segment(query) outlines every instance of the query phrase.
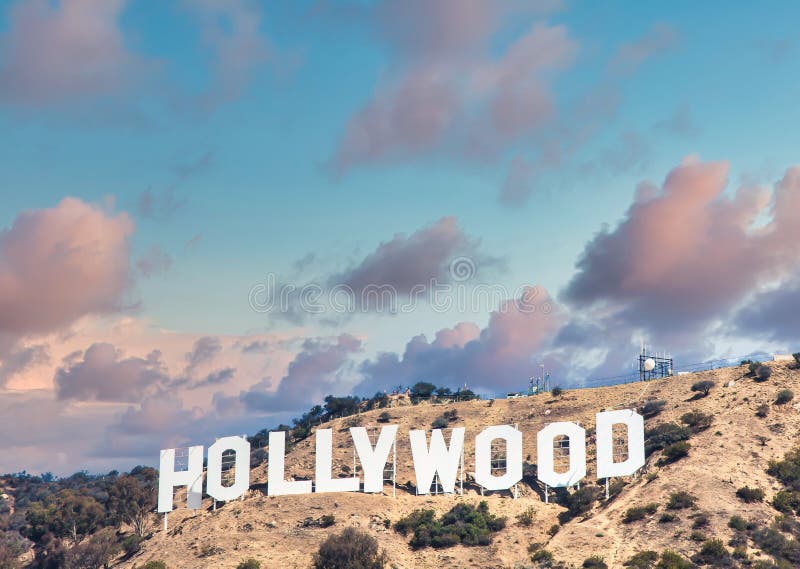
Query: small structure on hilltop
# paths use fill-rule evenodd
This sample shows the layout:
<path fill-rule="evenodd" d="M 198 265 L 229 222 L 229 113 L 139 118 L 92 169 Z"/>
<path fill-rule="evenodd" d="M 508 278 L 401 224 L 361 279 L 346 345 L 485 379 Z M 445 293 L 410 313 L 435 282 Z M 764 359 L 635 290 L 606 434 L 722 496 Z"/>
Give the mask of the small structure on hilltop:
<path fill-rule="evenodd" d="M 672 357 L 667 353 L 650 353 L 645 344 L 642 344 L 641 350 L 638 359 L 639 381 L 647 381 L 655 379 L 659 379 L 672 376 L 674 370 Z"/>

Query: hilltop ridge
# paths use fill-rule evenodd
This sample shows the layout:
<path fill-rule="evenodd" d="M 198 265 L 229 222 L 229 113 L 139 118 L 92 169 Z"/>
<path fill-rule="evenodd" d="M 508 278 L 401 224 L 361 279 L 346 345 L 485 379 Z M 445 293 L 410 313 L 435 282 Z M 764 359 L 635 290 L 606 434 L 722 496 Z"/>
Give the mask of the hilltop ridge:
<path fill-rule="evenodd" d="M 740 366 L 684 375 L 649 382 L 570 390 L 559 398 L 546 394 L 517 399 L 419 405 L 377 409 L 321 425 L 334 430 L 334 472 L 352 475 L 353 453 L 346 431 L 353 424 L 381 426 L 377 417 L 388 410 L 392 424 L 400 425 L 397 442 L 397 496 L 386 485 L 384 495 L 337 494 L 267 497 L 258 486 L 266 480 L 266 464 L 256 465 L 250 474 L 253 488 L 243 500 L 221 505 L 214 511 L 209 499 L 196 514 L 181 507 L 169 515 L 169 532 L 157 530 L 136 555 L 119 566 L 132 568 L 154 559 L 164 560 L 168 567 L 234 567 L 244 558 L 255 557 L 266 567 L 306 567 L 323 538 L 350 525 L 374 534 L 395 568 L 450 567 L 534 567 L 527 547 L 534 542 L 565 564 L 579 566 L 589 556 L 599 553 L 610 567 L 619 567 L 637 551 L 671 549 L 688 558 L 701 548 L 696 532 L 728 542 L 737 532 L 727 525 L 734 514 L 766 526 L 777 512 L 768 503 L 782 485 L 766 473 L 769 461 L 781 459 L 796 443 L 800 427 L 797 404 L 774 405 L 778 390 L 800 388 L 800 372 L 793 363 L 771 362 L 772 378 L 758 383 Z M 535 461 L 535 433 L 547 423 L 563 420 L 580 422 L 591 433 L 597 411 L 643 405 L 646 401 L 665 401 L 657 416 L 645 419 L 647 430 L 664 423 L 680 423 L 683 415 L 694 410 L 711 416 L 711 425 L 692 434 L 688 456 L 666 465 L 656 450 L 639 473 L 614 489 L 619 493 L 608 502 L 601 498 L 587 511 L 559 525 L 559 515 L 567 510 L 562 504 L 543 502 L 542 490 L 529 475 L 520 485 L 517 499 L 507 492 L 481 494 L 477 486 L 466 484 L 464 494 L 419 496 L 413 494 L 413 466 L 406 432 L 414 428 L 430 429 L 432 423 L 446 411 L 455 411 L 451 425 L 466 427 L 465 470 L 472 470 L 475 434 L 487 425 L 516 424 L 523 433 L 525 462 Z M 507 517 L 507 524 L 489 546 L 410 549 L 407 538 L 387 527 L 417 508 L 429 508 L 443 514 L 458 503 L 474 504 L 486 499 L 492 513 Z M 694 508 L 674 512 L 675 518 L 667 523 L 654 514 L 630 524 L 622 520 L 630 508 L 654 503 L 662 513 L 671 492 L 686 491 L 697 497 Z M 293 445 L 286 457 L 287 477 L 308 478 L 314 475 L 314 436 Z M 765 500 L 747 503 L 736 497 L 737 489 L 746 486 L 765 490 Z M 705 398 L 690 390 L 692 385 L 701 380 L 713 380 L 716 385 Z M 315 522 L 324 514 L 334 515 L 335 524 L 324 528 Z M 591 458 L 584 486 L 596 486 Z M 533 516 L 531 526 L 516 520 L 524 511 Z M 767 417 L 757 418 L 758 407 L 769 405 Z M 769 558 L 750 544 L 748 554 Z M 587 455 L 593 456 L 590 436 Z"/>

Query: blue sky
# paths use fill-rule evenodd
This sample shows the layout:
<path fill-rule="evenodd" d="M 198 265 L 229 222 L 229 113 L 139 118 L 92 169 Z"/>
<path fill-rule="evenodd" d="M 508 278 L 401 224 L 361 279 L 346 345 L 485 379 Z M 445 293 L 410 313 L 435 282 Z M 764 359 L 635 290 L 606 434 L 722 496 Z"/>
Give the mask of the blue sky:
<path fill-rule="evenodd" d="M 743 185 L 771 189 L 797 161 L 800 78 L 795 26 L 800 8 L 787 2 L 707 4 L 696 3 L 460 2 L 200 2 L 110 1 L 99 10 L 99 0 L 32 0 L 0 2 L 0 222 L 8 235 L 25 234 L 20 212 L 59 212 L 60 200 L 71 196 L 108 220 L 124 214 L 133 226 L 122 247 L 104 252 L 128 259 L 123 283 L 110 296 L 42 329 L 1 322 L 4 363 L 31 345 L 48 345 L 47 362 L 11 370 L 4 387 L 17 393 L 41 389 L 64 407 L 77 403 L 60 393 L 54 375 L 71 367 L 62 357 L 109 338 L 102 332 L 119 319 L 138 322 L 147 332 L 130 346 L 118 338 L 119 362 L 161 348 L 170 380 L 175 380 L 194 341 L 202 337 L 228 337 L 207 371 L 226 365 L 237 369 L 236 383 L 187 395 L 174 388 L 178 407 L 204 415 L 223 397 L 233 401 L 271 376 L 267 391 L 292 378 L 289 363 L 304 351 L 302 342 L 315 338 L 314 355 L 338 345 L 347 357 L 321 372 L 325 389 L 371 389 L 391 380 L 369 370 L 379 352 L 395 352 L 402 365 L 406 343 L 423 332 L 431 343 L 437 331 L 470 321 L 484 334 L 447 349 L 480 354 L 493 333 L 492 305 L 468 313 L 436 312 L 424 303 L 411 314 L 294 319 L 254 312 L 247 302 L 251 287 L 273 272 L 282 282 L 331 284 L 362 274 L 397 274 L 421 272 L 414 255 L 426 257 L 439 278 L 455 253 L 476 259 L 479 283 L 505 286 L 540 285 L 560 308 L 560 320 L 542 328 L 542 344 L 513 344 L 522 366 L 548 360 L 570 382 L 614 372 L 642 336 L 690 359 L 791 346 L 792 336 L 751 323 L 747 332 L 726 326 L 766 291 L 793 287 L 796 251 L 786 251 L 779 266 L 765 260 L 762 275 L 733 291 L 717 312 L 685 323 L 686 337 L 702 334 L 701 348 L 625 316 L 642 297 L 621 285 L 582 304 L 564 292 L 573 279 L 592 279 L 575 263 L 601 254 L 596 233 L 636 217 L 631 207 L 640 182 L 658 185 L 689 156 L 727 163 L 727 180 L 714 205 Z M 613 334 L 594 367 L 569 360 L 569 348 L 551 344 L 564 326 L 588 319 Z M 268 336 L 284 351 L 246 373 L 229 351 L 238 339 Z M 111 401 L 107 429 L 124 419 L 123 410 L 143 411 L 148 396 Z M 711 225 L 696 250 L 728 246 Z M 248 409 L 248 428 L 269 420 L 271 409 Z M 407 361 L 400 376 L 414 379 L 433 372 Z M 756 208 L 758 223 L 770 227 L 775 211 L 766 203 Z M 516 379 L 500 376 L 496 386 L 476 377 L 481 389 L 509 389 Z M 431 261 L 442 234 L 459 242 Z M 666 290 L 652 300 L 667 307 L 677 296 Z M 508 181 L 520 164 L 521 179 L 511 194 Z M 164 333 L 176 340 L 171 350 L 158 345 Z M 359 338 L 358 349 L 340 341 L 344 334 Z M 766 247 L 748 242 L 743 257 Z M 638 245 L 630 241 L 616 256 L 625 256 Z M 398 258 L 388 254 L 382 243 L 399 249 Z M 448 370 L 477 364 L 457 360 Z M 299 274 L 294 264 L 308 260 Z"/>

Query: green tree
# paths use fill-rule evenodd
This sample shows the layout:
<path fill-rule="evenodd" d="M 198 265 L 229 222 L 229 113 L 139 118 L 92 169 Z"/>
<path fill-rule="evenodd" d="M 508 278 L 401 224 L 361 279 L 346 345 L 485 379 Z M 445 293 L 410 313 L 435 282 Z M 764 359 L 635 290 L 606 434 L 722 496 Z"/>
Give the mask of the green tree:
<path fill-rule="evenodd" d="M 152 514 L 156 507 L 157 485 L 158 472 L 154 469 L 147 467 L 137 467 L 131 474 L 118 477 L 109 490 L 109 508 L 116 521 L 129 524 L 137 536 L 144 537 L 149 529 L 152 518 Z"/>

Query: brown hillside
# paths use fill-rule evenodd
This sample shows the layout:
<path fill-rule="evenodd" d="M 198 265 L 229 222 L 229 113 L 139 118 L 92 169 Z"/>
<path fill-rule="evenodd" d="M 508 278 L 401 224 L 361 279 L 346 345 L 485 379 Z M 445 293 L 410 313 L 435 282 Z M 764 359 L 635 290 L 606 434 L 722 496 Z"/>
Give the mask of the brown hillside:
<path fill-rule="evenodd" d="M 765 472 L 769 459 L 779 459 L 798 442 L 799 414 L 793 402 L 783 406 L 772 405 L 777 391 L 788 387 L 800 394 L 800 370 L 789 364 L 772 362 L 773 378 L 761 384 L 746 376 L 744 366 L 673 377 L 665 380 L 568 391 L 557 401 L 548 394 L 514 400 L 480 401 L 444 405 L 426 404 L 389 409 L 393 424 L 400 424 L 397 445 L 398 484 L 415 481 L 407 433 L 411 428 L 426 428 L 446 410 L 457 409 L 458 419 L 452 425 L 467 427 L 465 471 L 473 471 L 474 436 L 486 425 L 517 423 L 524 436 L 524 456 L 535 462 L 535 433 L 547 423 L 562 420 L 579 421 L 591 434 L 596 411 L 634 406 L 654 398 L 668 401 L 664 412 L 645 423 L 648 429 L 659 423 L 676 421 L 687 411 L 698 410 L 714 415 L 712 426 L 692 437 L 690 457 L 663 467 L 656 466 L 660 453 L 656 453 L 636 478 L 630 480 L 617 498 L 607 503 L 601 500 L 588 516 L 575 518 L 550 537 L 548 531 L 564 508 L 554 503 L 545 504 L 535 489 L 523 483 L 517 500 L 504 492 L 483 497 L 471 486 L 462 495 L 416 496 L 398 487 L 396 498 L 389 495 L 343 494 L 267 497 L 257 487 L 244 499 L 210 512 L 210 501 L 196 514 L 181 508 L 170 514 L 170 531 L 157 531 L 143 545 L 142 551 L 121 567 L 142 566 L 147 560 L 163 559 L 170 568 L 234 567 L 248 556 L 261 560 L 262 567 L 307 568 L 319 544 L 326 536 L 348 526 L 358 526 L 376 536 L 395 568 L 531 567 L 528 545 L 539 541 L 560 560 L 579 566 L 589 555 L 601 554 L 610 567 L 618 567 L 636 551 L 672 549 L 688 556 L 700 548 L 691 538 L 692 513 L 704 512 L 711 522 L 702 533 L 728 541 L 733 531 L 726 524 L 733 513 L 767 523 L 775 514 L 767 502 L 780 487 Z M 418 508 L 432 508 L 441 514 L 459 502 L 476 503 L 483 498 L 489 502 L 491 512 L 508 518 L 508 525 L 489 546 L 412 550 L 404 537 L 385 527 L 385 520 L 394 521 Z M 353 454 L 347 429 L 355 418 L 344 418 L 322 426 L 334 428 L 334 468 L 352 468 Z M 287 474 L 312 478 L 314 465 L 313 436 L 294 447 L 286 457 Z M 698 497 L 696 511 L 678 510 L 678 521 L 658 523 L 669 493 L 685 489 Z M 648 503 L 659 503 L 659 513 L 629 525 L 621 521 L 627 508 Z M 765 489 L 767 501 L 747 505 L 735 497 L 736 489 L 745 485 Z M 689 387 L 700 379 L 713 379 L 718 386 L 706 397 L 695 401 Z M 303 520 L 333 513 L 337 521 L 331 528 L 303 527 Z M 518 524 L 515 517 L 531 506 L 535 511 L 535 522 L 529 528 Z M 594 452 L 588 437 L 588 475 L 583 483 L 594 484 Z M 252 469 L 251 481 L 254 486 L 266 482 L 265 464 Z M 381 409 L 361 414 L 360 425 L 374 425 Z M 756 407 L 765 402 L 771 406 L 767 418 L 756 418 Z"/>

